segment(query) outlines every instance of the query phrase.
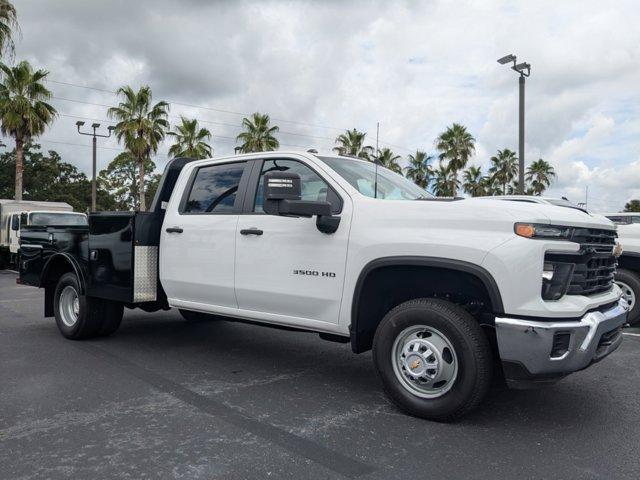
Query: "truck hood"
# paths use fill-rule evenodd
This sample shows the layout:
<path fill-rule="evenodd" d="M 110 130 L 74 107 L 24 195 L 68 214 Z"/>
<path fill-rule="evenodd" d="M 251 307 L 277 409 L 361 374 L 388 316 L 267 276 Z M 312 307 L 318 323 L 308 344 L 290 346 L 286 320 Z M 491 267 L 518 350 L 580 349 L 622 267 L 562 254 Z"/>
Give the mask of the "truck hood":
<path fill-rule="evenodd" d="M 482 210 L 489 210 L 494 212 L 498 215 L 509 215 L 516 221 L 521 222 L 538 223 L 599 229 L 616 230 L 615 224 L 600 214 L 591 214 L 585 211 L 575 208 L 542 204 L 511 201 L 480 199 L 469 198 L 456 202 L 463 208 L 470 208 L 475 211 Z"/>
<path fill-rule="evenodd" d="M 370 223 L 379 223 L 387 229 L 400 229 L 410 225 L 418 225 L 425 220 L 432 228 L 479 230 L 504 230 L 512 233 L 515 222 L 548 224 L 575 227 L 615 230 L 615 224 L 600 215 L 593 215 L 581 210 L 551 205 L 486 199 L 466 199 L 455 201 L 447 201 L 431 199 L 410 201 L 400 200 L 387 200 L 383 201 L 366 198 L 361 200 L 362 215 L 358 217 Z"/>

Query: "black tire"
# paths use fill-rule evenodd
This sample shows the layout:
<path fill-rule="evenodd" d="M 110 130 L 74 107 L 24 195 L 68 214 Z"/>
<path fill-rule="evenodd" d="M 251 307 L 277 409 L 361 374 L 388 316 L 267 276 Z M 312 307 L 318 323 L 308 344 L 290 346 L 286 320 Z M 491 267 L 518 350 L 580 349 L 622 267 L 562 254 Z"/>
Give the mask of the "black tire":
<path fill-rule="evenodd" d="M 215 315 L 183 309 L 179 309 L 179 312 L 183 318 L 185 320 L 189 322 L 198 322 L 215 320 L 217 318 Z"/>
<path fill-rule="evenodd" d="M 103 305 L 105 310 L 98 336 L 108 336 L 117 331 L 120 326 L 123 316 L 124 306 L 120 303 L 113 302 L 111 301 L 103 300 Z"/>
<path fill-rule="evenodd" d="M 415 299 L 401 304 L 387 313 L 378 327 L 373 341 L 373 357 L 375 366 L 387 394 L 396 405 L 409 414 L 417 417 L 444 422 L 450 422 L 468 413 L 483 400 L 491 384 L 493 364 L 491 348 L 488 339 L 475 319 L 461 307 L 440 299 Z M 448 390 L 436 398 L 423 398 L 412 392 L 398 379 L 394 370 L 394 343 L 399 334 L 409 327 L 421 325 L 434 329 L 443 334 L 454 349 L 458 364 L 457 375 Z"/>
<path fill-rule="evenodd" d="M 123 311 L 123 305 L 116 303 L 80 294 L 80 285 L 75 273 L 65 273 L 59 280 L 54 293 L 54 313 L 57 325 L 62 335 L 69 339 L 78 340 L 111 334 L 117 330 L 122 319 Z M 76 322 L 72 324 L 65 323 L 60 305 L 62 293 L 68 287 L 72 287 L 78 300 L 78 310 Z"/>
<path fill-rule="evenodd" d="M 640 276 L 636 273 L 632 271 L 624 269 L 618 269 L 615 275 L 615 279 L 616 283 L 623 283 L 631 289 L 635 298 L 635 303 L 632 308 L 628 313 L 628 323 L 633 326 L 640 324 Z M 619 285 L 623 289 L 624 291 L 623 285 Z"/>

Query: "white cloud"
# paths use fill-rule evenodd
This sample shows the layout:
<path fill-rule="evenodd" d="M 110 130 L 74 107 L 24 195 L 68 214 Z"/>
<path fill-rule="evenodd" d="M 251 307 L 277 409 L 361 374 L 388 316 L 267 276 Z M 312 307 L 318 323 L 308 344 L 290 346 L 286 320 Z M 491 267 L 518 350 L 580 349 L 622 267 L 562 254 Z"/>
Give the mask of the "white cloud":
<path fill-rule="evenodd" d="M 607 209 L 619 209 L 629 196 L 638 194 L 635 162 L 639 161 L 640 65 L 640 8 L 634 0 L 622 1 L 606 7 L 598 0 L 507 2 L 500 1 L 426 2 L 395 1 L 237 2 L 182 1 L 179 8 L 168 0 L 89 2 L 78 0 L 24 0 L 17 5 L 24 35 L 17 54 L 49 69 L 53 79 L 113 90 L 124 83 L 152 85 L 156 97 L 239 112 L 266 111 L 279 122 L 281 144 L 331 148 L 338 130 L 282 122 L 286 120 L 343 128 L 356 126 L 369 132 L 370 144 L 375 142 L 375 123 L 381 121 L 381 138 L 404 155 L 417 148 L 431 151 L 437 134 L 454 121 L 465 124 L 478 141 L 474 164 L 483 166 L 498 148 L 517 150 L 517 76 L 494 60 L 509 52 L 533 64 L 532 76 L 527 80 L 527 161 L 542 157 L 552 162 L 559 173 L 554 193 L 577 196 L 588 183 L 593 201 Z M 173 105 L 172 115 L 186 114 L 214 122 L 205 125 L 213 131 L 216 154 L 232 152 L 234 142 L 222 137 L 235 137 L 242 116 L 210 110 Z M 107 104 L 115 102 L 111 94 L 51 84 L 57 97 Z M 44 139 L 74 143 L 86 143 L 75 132 L 75 117 L 61 117 Z M 54 102 L 62 114 L 106 119 L 106 108 L 58 100 Z M 91 149 L 43 142 L 87 172 Z M 104 167 L 117 151 L 99 150 L 99 167 Z M 118 147 L 111 139 L 102 146 Z"/>

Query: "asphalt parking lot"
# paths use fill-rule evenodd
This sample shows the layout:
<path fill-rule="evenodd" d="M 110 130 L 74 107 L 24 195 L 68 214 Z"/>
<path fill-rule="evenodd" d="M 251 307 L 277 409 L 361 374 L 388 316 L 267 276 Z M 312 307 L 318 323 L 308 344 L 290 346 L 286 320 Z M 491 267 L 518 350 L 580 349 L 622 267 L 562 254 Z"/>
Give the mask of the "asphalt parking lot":
<path fill-rule="evenodd" d="M 42 291 L 15 285 L 15 273 L 0 271 L 0 479 L 83 478 L 178 478 L 183 479 L 320 478 L 491 478 L 638 479 L 640 463 L 640 332 L 629 331 L 620 349 L 604 361 L 545 390 L 511 392 L 497 383 L 481 408 L 456 424 L 438 424 L 405 416 L 385 399 L 368 354 L 353 355 L 348 345 L 328 343 L 311 334 L 283 331 L 223 321 L 188 324 L 175 311 L 155 314 L 127 310 L 121 329 L 111 338 L 80 342 L 69 341 L 60 336 L 52 319 L 42 318 Z"/>

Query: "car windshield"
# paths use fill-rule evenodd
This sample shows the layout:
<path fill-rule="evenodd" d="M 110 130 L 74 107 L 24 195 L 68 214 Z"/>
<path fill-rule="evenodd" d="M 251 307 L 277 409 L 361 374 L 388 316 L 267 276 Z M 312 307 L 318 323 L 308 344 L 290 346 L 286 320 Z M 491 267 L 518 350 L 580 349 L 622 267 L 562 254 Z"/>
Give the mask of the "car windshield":
<path fill-rule="evenodd" d="M 335 171 L 362 194 L 368 197 L 391 200 L 414 200 L 434 197 L 431 194 L 404 177 L 384 167 L 378 166 L 377 191 L 376 196 L 376 169 L 374 163 L 362 160 L 339 157 L 318 157 Z"/>
<path fill-rule="evenodd" d="M 47 225 L 63 225 L 67 226 L 84 225 L 88 225 L 86 215 L 78 214 L 45 212 L 36 212 L 30 214 L 30 225 L 46 226 Z"/>

